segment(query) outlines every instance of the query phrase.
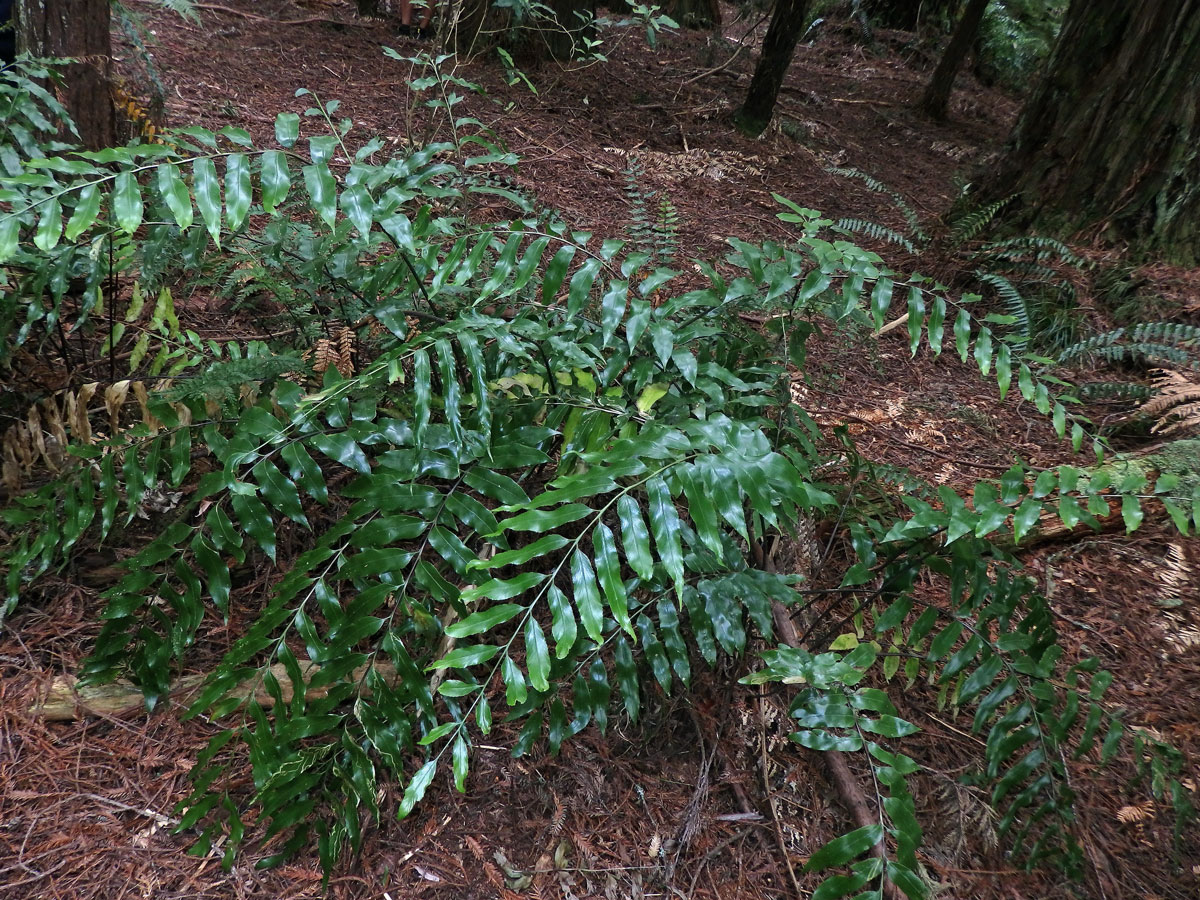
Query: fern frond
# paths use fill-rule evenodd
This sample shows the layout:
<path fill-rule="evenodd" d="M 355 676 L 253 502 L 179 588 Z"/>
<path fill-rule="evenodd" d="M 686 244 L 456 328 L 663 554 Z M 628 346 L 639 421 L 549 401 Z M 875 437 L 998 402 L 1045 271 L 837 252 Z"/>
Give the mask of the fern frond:
<path fill-rule="evenodd" d="M 884 194 L 890 198 L 906 220 L 911 234 L 916 241 L 924 243 L 928 240 L 928 236 L 921 226 L 919 217 L 904 197 L 899 193 L 881 181 L 856 168 L 850 167 L 832 167 L 825 170 L 831 174 L 859 180 L 871 191 Z"/>
<path fill-rule="evenodd" d="M 1014 319 L 1012 330 L 1018 339 L 1014 344 L 1014 350 L 1023 350 L 1031 339 L 1031 317 L 1028 303 L 1017 288 L 1006 278 L 998 274 L 981 271 L 976 271 L 975 276 L 982 283 L 992 288 L 1004 304 L 1006 311 Z"/>
<path fill-rule="evenodd" d="M 194 375 L 178 378 L 164 396 L 169 402 L 186 402 L 191 399 L 200 398 L 212 403 L 219 404 L 238 398 L 247 387 L 275 380 L 284 375 L 304 371 L 306 364 L 299 354 L 272 354 L 268 353 L 236 359 L 214 361 L 205 370 Z"/>
<path fill-rule="evenodd" d="M 990 225 L 1000 211 L 1019 195 L 1013 194 L 957 218 L 951 227 L 948 239 L 951 245 L 957 246 L 974 239 Z"/>
<path fill-rule="evenodd" d="M 917 250 L 913 243 L 906 237 L 898 232 L 876 223 L 861 219 L 843 218 L 833 224 L 833 230 L 845 233 L 857 233 L 862 234 L 874 240 L 895 244 L 915 255 Z"/>
<path fill-rule="evenodd" d="M 1153 381 L 1154 395 L 1132 414 L 1137 418 L 1154 419 L 1151 433 L 1176 434 L 1200 429 L 1200 382 L 1174 371 L 1164 369 L 1158 370 Z"/>
<path fill-rule="evenodd" d="M 1049 237 L 1034 235 L 1023 235 L 999 241 L 988 243 L 979 248 L 978 254 L 1015 262 L 1028 257 L 1041 261 L 1055 257 L 1065 264 L 1081 269 L 1087 262 L 1076 254 L 1062 241 Z M 1006 204 L 1016 197 L 1014 195 L 999 203 Z"/>
<path fill-rule="evenodd" d="M 1147 385 L 1131 382 L 1089 382 L 1079 386 L 1079 395 L 1081 399 L 1088 401 L 1100 400 L 1129 401 L 1144 401 L 1152 395 L 1152 389 Z"/>
<path fill-rule="evenodd" d="M 1113 362 L 1123 360 L 1137 360 L 1152 363 L 1163 362 L 1196 369 L 1200 368 L 1200 327 L 1167 322 L 1143 323 L 1127 328 L 1123 327 L 1085 339 L 1068 347 L 1058 355 L 1059 362 L 1064 363 L 1091 357 Z"/>

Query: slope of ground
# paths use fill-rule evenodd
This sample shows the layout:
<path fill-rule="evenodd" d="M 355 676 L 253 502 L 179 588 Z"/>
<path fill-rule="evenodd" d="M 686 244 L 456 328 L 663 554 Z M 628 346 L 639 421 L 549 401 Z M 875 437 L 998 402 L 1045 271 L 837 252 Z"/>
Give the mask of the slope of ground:
<path fill-rule="evenodd" d="M 958 195 L 957 182 L 995 153 L 1017 111 L 1017 101 L 965 79 L 947 124 L 931 124 L 909 108 L 927 75 L 911 35 L 883 32 L 866 48 L 854 28 L 828 23 L 798 53 L 781 96 L 779 125 L 755 142 L 738 136 L 729 117 L 744 92 L 765 24 L 761 14 L 726 8 L 723 33 L 671 35 L 652 52 L 635 29 L 605 31 L 607 63 L 569 69 L 523 62 L 528 80 L 509 85 L 494 55 L 459 65 L 454 74 L 479 85 L 455 110 L 486 122 L 522 161 L 511 177 L 575 226 L 615 237 L 629 232 L 628 171 L 636 157 L 642 189 L 678 210 L 680 257 L 720 260 L 726 237 L 787 239 L 772 192 L 835 217 L 852 216 L 902 230 L 905 220 L 886 197 L 825 169 L 856 166 L 901 192 L 933 228 Z M 770 698 L 736 686 L 738 662 L 704 680 L 691 703 L 664 697 L 637 727 L 616 723 L 605 738 L 587 731 L 552 759 L 541 750 L 516 761 L 504 750 L 514 736 L 501 727 L 479 753 L 464 796 L 439 781 L 412 819 L 395 822 L 396 795 L 382 796 L 383 824 L 368 827 L 363 851 L 333 874 L 327 893 L 336 898 L 632 897 L 755 898 L 798 896 L 790 871 L 849 823 L 818 759 L 788 744 Z M 226 872 L 218 856 L 185 857 L 188 836 L 171 836 L 172 809 L 187 793 L 187 773 L 216 726 L 159 713 L 47 723 L 25 714 L 30 691 L 78 668 L 94 633 L 101 573 L 87 560 L 47 582 L 39 600 L 22 605 L 0 640 L 0 898 L 302 898 L 324 893 L 315 855 L 259 872 L 250 846 Z M 426 67 L 385 58 L 383 46 L 411 56 L 429 47 L 398 36 L 390 22 L 356 20 L 351 2 L 230 1 L 200 4 L 201 27 L 137 4 L 151 26 L 169 125 L 239 126 L 266 140 L 276 112 L 309 106 L 297 88 L 340 101 L 355 143 L 379 134 L 399 150 L 434 135 L 438 123 L 409 85 Z M 923 862 L 946 898 L 1195 897 L 1200 885 L 1200 841 L 1192 829 L 1173 839 L 1170 812 L 1133 779 L 1133 762 L 1072 766 L 1079 826 L 1090 866 L 1083 883 L 1072 885 L 1052 872 L 1027 874 L 994 843 L 994 816 L 984 798 L 957 782 L 979 751 L 969 718 L 938 706 L 934 690 L 915 685 L 901 711 L 924 730 L 908 749 L 927 769 L 916 783 L 920 817 L 929 829 Z M 1038 550 L 1027 562 L 1057 605 L 1070 653 L 1095 654 L 1117 675 L 1111 696 L 1133 723 L 1155 729 L 1185 752 L 1185 785 L 1194 792 L 1200 751 L 1200 544 L 1148 525 L 1131 538 L 1110 534 Z M 906 342 L 895 332 L 870 345 L 820 344 L 812 378 L 797 397 L 822 425 L 846 424 L 863 454 L 960 488 L 1007 468 L 1013 452 L 1044 466 L 1068 459 L 1043 417 L 1011 400 L 1006 404 L 955 360 L 909 359 Z M 257 336 L 256 325 L 197 295 L 186 307 L 190 327 L 224 338 Z M 953 281 L 953 260 L 887 254 L 892 262 Z M 138 53 L 126 45 L 122 67 L 134 81 Z M 800 876 L 800 897 L 816 885 Z"/>

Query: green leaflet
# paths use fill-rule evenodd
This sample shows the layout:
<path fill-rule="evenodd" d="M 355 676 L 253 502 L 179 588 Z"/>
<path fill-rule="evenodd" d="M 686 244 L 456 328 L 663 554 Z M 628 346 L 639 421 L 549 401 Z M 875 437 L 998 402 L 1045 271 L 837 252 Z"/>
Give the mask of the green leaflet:
<path fill-rule="evenodd" d="M 862 855 L 883 840 L 884 832 L 882 825 L 868 825 L 854 830 L 831 841 L 811 856 L 805 866 L 805 871 L 818 872 L 830 868 L 844 865 Z"/>
<path fill-rule="evenodd" d="M 141 224 L 143 212 L 142 198 L 139 184 L 131 172 L 120 172 L 114 180 L 111 198 L 113 215 L 120 228 L 131 236 Z M 53 200 L 52 204 L 56 219 L 59 214 L 58 202 Z M 57 227 L 54 240 L 57 241 Z"/>
<path fill-rule="evenodd" d="M 618 511 L 622 532 L 622 540 L 627 562 L 631 568 L 643 581 L 650 582 L 654 577 L 654 566 L 650 550 L 650 537 L 638 503 L 631 494 L 623 494 L 618 502 Z"/>
<path fill-rule="evenodd" d="M 285 112 L 277 115 L 274 126 L 275 136 L 280 145 L 286 148 L 292 147 L 298 138 L 300 117 L 295 113 Z"/>
<path fill-rule="evenodd" d="M 577 634 L 577 629 L 573 609 L 565 594 L 555 586 L 551 585 L 546 592 L 547 601 L 552 615 L 552 636 L 556 643 L 555 652 L 556 659 L 564 659 L 575 645 Z"/>
<path fill-rule="evenodd" d="M 436 773 L 438 761 L 434 758 L 425 763 L 414 775 L 406 787 L 397 812 L 397 818 L 402 819 L 408 816 L 424 796 Z"/>
<path fill-rule="evenodd" d="M 309 523 L 303 511 L 296 485 L 288 478 L 269 460 L 263 459 L 251 471 L 259 485 L 260 493 L 275 509 L 301 525 L 308 527 Z"/>
<path fill-rule="evenodd" d="M 683 561 L 679 519 L 665 481 L 657 475 L 646 483 L 649 506 L 651 528 L 659 557 L 668 575 L 673 581 L 677 596 L 683 596 Z"/>
<path fill-rule="evenodd" d="M 373 224 L 373 201 L 365 186 L 361 184 L 353 184 L 343 189 L 338 202 L 343 212 L 358 232 L 361 239 L 366 240 Z"/>
<path fill-rule="evenodd" d="M 530 684 L 535 690 L 543 692 L 548 691 L 550 687 L 548 678 L 550 670 L 550 659 L 549 652 L 543 631 L 535 618 L 529 617 L 526 622 L 524 632 L 524 642 L 526 654 L 526 663 Z"/>
<path fill-rule="evenodd" d="M 496 627 L 509 621 L 523 611 L 526 607 L 510 603 L 504 603 L 473 613 L 462 620 L 449 625 L 446 629 L 446 634 L 453 638 L 465 638 L 489 631 Z"/>
<path fill-rule="evenodd" d="M 568 544 L 568 540 L 560 534 L 552 533 L 546 536 L 517 549 L 511 550 L 496 554 L 488 560 L 484 560 L 474 564 L 473 568 L 484 568 L 488 569 L 501 568 L 507 566 L 523 566 L 532 561 L 560 549 Z M 523 577 L 534 573 L 524 573 Z"/>
<path fill-rule="evenodd" d="M 602 523 L 597 525 L 593 533 L 596 572 L 608 606 L 619 627 L 632 637 L 633 630 L 628 611 L 628 597 L 620 572 L 620 565 L 617 553 L 616 541 L 612 531 Z"/>
<path fill-rule="evenodd" d="M 60 202 L 56 199 L 52 199 L 42 205 L 38 226 L 34 235 L 34 246 L 43 252 L 47 252 L 57 246 L 62 232 L 62 210 Z M 132 227 L 136 229 L 136 221 Z M 139 218 L 140 222 L 140 204 L 139 207 Z"/>
<path fill-rule="evenodd" d="M 64 237 L 66 241 L 73 242 L 94 224 L 100 211 L 100 192 L 95 184 L 88 184 L 81 192 L 73 212 L 64 230 Z"/>
<path fill-rule="evenodd" d="M 220 247 L 222 215 L 220 189 L 213 160 L 206 158 L 199 158 L 193 161 L 193 190 L 196 206 L 200 213 L 207 230 L 215 244 Z M 177 222 L 179 217 L 176 212 Z"/>
<path fill-rule="evenodd" d="M 303 167 L 301 171 L 305 187 L 308 193 L 311 208 L 325 223 L 331 229 L 336 222 L 337 193 L 335 181 L 327 166 L 323 164 L 311 164 Z"/>
<path fill-rule="evenodd" d="M 601 642 L 603 630 L 603 616 L 599 589 L 597 585 L 594 569 L 586 554 L 578 548 L 571 556 L 571 577 L 574 595 L 574 604 L 586 634 L 595 642 Z"/>
<path fill-rule="evenodd" d="M 273 214 L 286 198 L 291 186 L 290 176 L 286 155 L 278 150 L 267 150 L 261 155 L 260 170 L 260 179 L 263 209 L 266 213 Z"/>
<path fill-rule="evenodd" d="M 225 181 L 226 213 L 228 225 L 231 231 L 237 232 L 244 224 L 251 204 L 251 180 L 248 162 L 245 154 L 233 153 L 226 157 L 226 174 Z"/>
<path fill-rule="evenodd" d="M 239 493 L 230 494 L 232 508 L 240 525 L 251 539 L 271 560 L 275 559 L 276 548 L 274 523 L 265 506 L 254 493 Z"/>

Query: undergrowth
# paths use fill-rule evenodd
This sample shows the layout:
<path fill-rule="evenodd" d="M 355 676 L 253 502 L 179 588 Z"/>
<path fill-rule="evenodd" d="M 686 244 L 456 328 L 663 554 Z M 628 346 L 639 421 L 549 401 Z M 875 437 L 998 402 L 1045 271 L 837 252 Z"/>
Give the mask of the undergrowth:
<path fill-rule="evenodd" d="M 328 871 L 357 849 L 386 778 L 404 785 L 398 816 L 409 815 L 439 776 L 464 791 L 474 748 L 500 720 L 520 725 L 514 755 L 543 742 L 553 753 L 582 729 L 638 717 L 657 694 L 688 691 L 699 669 L 733 657 L 744 682 L 787 690 L 797 745 L 860 754 L 871 775 L 875 821 L 834 840 L 808 860 L 807 871 L 825 873 L 820 897 L 929 896 L 909 778 L 920 766 L 903 748 L 917 726 L 901 718 L 889 693 L 925 677 L 972 717 L 983 746 L 970 783 L 986 788 L 1003 832 L 1028 865 L 1053 864 L 1077 875 L 1085 859 L 1075 837 L 1068 760 L 1107 761 L 1126 728 L 1101 702 L 1111 677 L 1091 658 L 1067 667 L 1050 606 L 1007 549 L 1050 521 L 1095 525 L 1117 505 L 1129 531 L 1141 525 L 1145 501 L 1161 503 L 1184 533 L 1200 524 L 1200 487 L 1174 475 L 1150 478 L 1080 464 L 1033 471 L 1020 460 L 964 497 L 949 488 L 889 492 L 907 476 L 890 470 L 862 480 L 852 447 L 830 442 L 789 390 L 812 331 L 883 326 L 897 305 L 904 310 L 912 353 L 949 349 L 1031 404 L 1079 451 L 1089 423 L 1066 412 L 1072 399 L 961 298 L 923 278 L 894 272 L 816 213 L 777 197 L 794 237 L 785 243 L 732 240 L 722 269 L 697 259 L 704 285 L 682 293 L 648 205 L 632 244 L 571 229 L 551 214 L 483 223 L 472 199 L 494 196 L 496 167 L 510 163 L 499 147 L 470 159 L 461 140 L 388 156 L 377 140 L 351 151 L 327 101 L 308 110 L 307 124 L 328 129 L 301 144 L 299 114 L 277 117 L 274 148 L 258 148 L 242 130 L 181 129 L 167 145 L 143 144 L 92 152 L 7 138 L 4 161 L 12 177 L 0 195 L 0 263 L 4 263 L 3 360 L 50 341 L 60 328 L 98 333 L 119 318 L 109 348 L 144 345 L 110 386 L 76 386 L 56 407 L 62 453 L 13 458 L 18 487 L 3 514 L 4 615 L 35 599 L 38 578 L 144 516 L 156 527 L 103 596 L 102 628 L 83 673 L 92 682 L 131 678 L 154 707 L 210 627 L 233 622 L 234 568 L 251 561 L 271 584 L 259 607 L 239 603 L 236 638 L 187 712 L 223 725 L 192 769 L 192 793 L 177 811 L 197 853 L 232 863 L 248 836 L 270 847 L 268 865 L 315 844 Z M 260 291 L 298 320 L 273 346 L 206 343 L 175 320 L 170 292 L 198 272 L 246 304 Z M 762 564 L 761 545 L 822 518 L 833 522 L 851 560 L 832 594 Z M 55 103 L 16 76 L 5 82 L 33 137 Z M 1147 750 L 1155 795 L 1170 793 L 1175 756 L 1157 745 Z M 346 349 L 318 376 L 310 349 L 317 326 Z M 143 307 L 118 309 L 104 285 L 134 282 Z M 799 625 L 800 640 L 781 644 L 778 610 Z M 743 327 L 741 313 L 767 320 L 761 331 Z M 931 602 L 929 582 L 944 585 L 947 602 Z"/>

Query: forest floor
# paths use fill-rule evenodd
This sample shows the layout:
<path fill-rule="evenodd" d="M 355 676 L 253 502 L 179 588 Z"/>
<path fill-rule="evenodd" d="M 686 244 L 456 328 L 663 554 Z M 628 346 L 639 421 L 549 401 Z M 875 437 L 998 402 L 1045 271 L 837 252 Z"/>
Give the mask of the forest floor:
<path fill-rule="evenodd" d="M 509 85 L 494 53 L 457 66 L 456 75 L 483 87 L 455 109 L 485 122 L 522 161 L 511 177 L 574 226 L 608 237 L 628 237 L 627 169 L 635 155 L 644 171 L 639 185 L 678 210 L 680 259 L 723 260 L 727 238 L 788 240 L 773 192 L 833 217 L 852 216 L 903 231 L 905 220 L 887 197 L 826 169 L 856 166 L 905 196 L 934 235 L 965 181 L 983 173 L 1013 124 L 1020 100 L 963 76 L 947 123 L 933 124 L 911 109 L 936 57 L 911 34 L 879 31 L 870 47 L 853 26 L 827 21 L 798 52 L 781 94 L 777 123 L 761 140 L 745 140 L 731 126 L 766 27 L 762 14 L 726 7 L 722 32 L 666 35 L 652 51 L 638 29 L 604 29 L 606 63 L 568 68 L 517 60 L 537 94 L 521 81 Z M 758 694 L 738 686 L 739 660 L 701 678 L 690 701 L 670 700 L 636 726 L 618 721 L 605 737 L 586 731 L 552 758 L 542 750 L 512 760 L 502 726 L 479 751 L 464 795 L 439 780 L 412 818 L 367 826 L 362 852 L 335 871 L 327 891 L 333 898 L 672 897 L 720 900 L 796 897 L 784 854 L 798 870 L 806 856 L 850 825 L 818 757 L 787 743 Z M 98 626 L 96 579 L 72 567 L 12 617 L 0 643 L 0 898 L 298 898 L 324 895 L 315 853 L 260 871 L 250 844 L 226 872 L 218 856 L 186 857 L 189 835 L 171 835 L 171 812 L 188 791 L 188 771 L 217 726 L 171 712 L 47 723 L 25 714 L 31 690 L 79 667 Z M 435 124 L 409 88 L 415 67 L 384 57 L 385 45 L 407 56 L 428 50 L 384 20 L 359 21 L 347 0 L 236 0 L 198 4 L 203 24 L 193 25 L 139 1 L 133 5 L 152 30 L 169 125 L 239 126 L 269 142 L 275 113 L 310 106 L 299 87 L 340 102 L 354 143 L 379 135 L 399 151 L 434 134 Z M 1090 759 L 1069 764 L 1086 871 L 1077 883 L 1052 870 L 1029 873 L 995 841 L 995 817 L 983 795 L 958 783 L 982 746 L 966 714 L 938 706 L 935 689 L 918 684 L 903 697 L 901 713 L 923 729 L 905 748 L 926 768 L 915 781 L 918 816 L 928 829 L 922 861 L 944 900 L 1036 900 L 1055 897 L 1194 898 L 1200 895 L 1200 837 L 1193 826 L 1175 838 L 1169 805 L 1154 801 L 1128 755 L 1101 769 Z M 1055 605 L 1069 656 L 1095 655 L 1116 676 L 1108 696 L 1132 724 L 1156 730 L 1185 754 L 1184 783 L 1194 793 L 1200 770 L 1200 541 L 1180 537 L 1163 524 L 1147 524 L 1131 536 L 1106 532 L 1029 551 L 1023 561 Z M 1044 418 L 947 356 L 909 355 L 903 328 L 873 341 L 817 340 L 801 402 L 823 426 L 845 425 L 867 458 L 907 467 L 930 482 L 964 489 L 1007 468 L 1014 453 L 1038 466 L 1071 459 Z M 1155 265 L 1137 272 L 1162 317 L 1198 323 L 1197 273 Z M 259 337 L 255 323 L 198 294 L 181 305 L 188 327 L 221 338 Z M 931 252 L 919 258 L 879 246 L 892 266 L 961 285 L 953 252 Z M 1085 325 L 1103 323 L 1108 315 L 1084 283 L 1079 301 Z M 1119 262 L 1115 249 L 1078 247 L 1092 261 Z M 685 825 L 696 831 L 684 853 L 674 853 Z M 800 875 L 800 896 L 807 897 L 817 881 Z M 567 852 L 572 866 L 549 866 L 556 852 Z M 1120 410 L 1092 409 L 1098 421 Z"/>

